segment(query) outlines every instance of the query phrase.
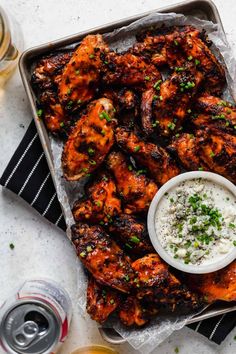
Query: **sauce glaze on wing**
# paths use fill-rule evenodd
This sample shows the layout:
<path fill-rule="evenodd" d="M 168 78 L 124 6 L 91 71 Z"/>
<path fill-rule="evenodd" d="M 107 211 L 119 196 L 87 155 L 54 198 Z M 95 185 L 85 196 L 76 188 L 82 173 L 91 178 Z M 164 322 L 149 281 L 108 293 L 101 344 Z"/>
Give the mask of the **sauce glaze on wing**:
<path fill-rule="evenodd" d="M 122 152 L 112 151 L 108 156 L 107 161 L 107 165 L 114 175 L 118 191 L 123 201 L 124 205 L 124 212 L 128 214 L 140 213 L 141 212 L 146 212 L 152 200 L 158 189 L 157 185 L 151 180 L 147 177 L 143 175 L 139 174 L 135 171 L 129 168 L 129 164 L 127 158 Z"/>
<path fill-rule="evenodd" d="M 236 261 L 234 261 L 226 267 L 218 271 L 207 274 L 201 275 L 197 275 L 186 274 L 186 278 L 187 282 L 192 289 L 201 293 L 205 297 L 206 301 L 210 303 L 218 300 L 227 301 L 236 301 Z"/>
<path fill-rule="evenodd" d="M 69 62 L 65 67 L 62 74 L 59 85 L 59 98 L 61 103 L 69 110 L 79 108 L 83 103 L 87 102 L 93 98 L 99 81 L 102 62 L 100 57 L 102 52 L 107 52 L 108 48 L 103 40 L 102 35 L 96 34 L 98 35 L 89 35 L 84 38 L 79 46 L 75 51 Z"/>
<path fill-rule="evenodd" d="M 72 241 L 76 249 L 76 251 L 82 262 L 88 270 L 99 283 L 116 289 L 125 293 L 129 293 L 133 287 L 132 282 L 134 278 L 134 273 L 128 256 L 126 256 L 119 246 L 110 238 L 100 226 L 90 226 L 86 224 L 79 223 L 72 226 Z"/>
<path fill-rule="evenodd" d="M 154 250 L 149 237 L 147 227 L 145 222 L 134 216 L 125 214 L 121 214 L 114 218 L 113 222 L 109 226 L 109 231 L 115 240 L 120 244 L 122 248 L 125 248 L 130 256 L 137 255 L 141 256 L 147 253 L 153 252 Z"/>
<path fill-rule="evenodd" d="M 86 192 L 87 196 L 85 200 L 78 200 L 73 207 L 73 215 L 76 221 L 82 221 L 94 223 L 111 223 L 116 215 L 121 213 L 121 203 L 120 199 L 118 199 L 116 187 L 114 180 L 109 173 L 105 172 L 101 172 L 99 176 L 88 185 L 86 187 Z"/>
<path fill-rule="evenodd" d="M 64 176 L 67 180 L 78 180 L 91 173 L 100 166 L 112 146 L 114 142 L 114 134 L 113 129 L 116 124 L 116 120 L 114 118 L 114 108 L 112 103 L 109 99 L 103 98 L 98 99 L 98 100 L 91 102 L 86 113 L 83 114 L 74 127 L 64 146 L 62 157 L 62 165 Z"/>
<path fill-rule="evenodd" d="M 168 150 L 175 154 L 178 158 L 185 169 L 191 171 L 205 170 L 209 170 L 209 167 L 202 161 L 199 150 L 200 148 L 196 138 L 193 134 L 185 133 L 184 133 L 179 136 L 174 138 L 172 141 L 171 145 L 169 145 Z"/>
<path fill-rule="evenodd" d="M 101 324 L 105 322 L 108 318 L 111 313 L 115 311 L 118 306 L 120 302 L 120 294 L 115 290 L 101 285 L 90 275 L 89 277 L 87 291 L 87 303 L 86 307 L 87 311 L 91 318 Z"/>
<path fill-rule="evenodd" d="M 133 156 L 140 166 L 148 168 L 149 174 L 158 185 L 162 185 L 172 178 L 180 173 L 178 166 L 165 149 L 150 142 L 146 142 L 140 138 L 135 132 L 130 130 L 126 128 L 118 127 L 115 133 L 116 140 L 118 144 L 124 151 Z M 139 150 L 135 152 L 135 147 L 139 145 Z"/>

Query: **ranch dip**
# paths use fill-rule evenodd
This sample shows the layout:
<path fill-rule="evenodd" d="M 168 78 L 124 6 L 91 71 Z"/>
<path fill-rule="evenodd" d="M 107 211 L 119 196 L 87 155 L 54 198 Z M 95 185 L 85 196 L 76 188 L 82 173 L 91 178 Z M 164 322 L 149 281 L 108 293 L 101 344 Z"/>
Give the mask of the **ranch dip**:
<path fill-rule="evenodd" d="M 219 184 L 200 178 L 196 179 L 188 180 L 182 182 L 163 196 L 158 205 L 155 218 L 155 227 L 160 243 L 167 253 L 180 262 L 187 264 L 198 265 L 205 265 L 213 263 L 232 250 L 236 245 L 236 198 L 229 190 Z"/>

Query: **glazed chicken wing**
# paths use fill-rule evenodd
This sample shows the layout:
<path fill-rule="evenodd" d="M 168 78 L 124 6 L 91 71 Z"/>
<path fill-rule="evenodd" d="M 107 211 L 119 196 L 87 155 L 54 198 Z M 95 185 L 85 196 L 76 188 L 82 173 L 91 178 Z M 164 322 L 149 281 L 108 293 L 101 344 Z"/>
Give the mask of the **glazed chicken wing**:
<path fill-rule="evenodd" d="M 205 130 L 199 130 L 197 133 L 197 144 L 199 145 L 200 149 L 201 158 L 211 171 L 222 175 L 230 180 L 234 183 L 236 183 L 236 136 L 224 133 L 217 129 L 207 129 Z"/>
<path fill-rule="evenodd" d="M 197 129 L 204 129 L 207 127 L 217 128 L 223 132 L 235 135 L 236 133 L 236 108 L 232 107 L 231 103 L 225 101 L 218 97 L 207 95 L 203 95 L 197 99 L 196 104 L 196 108 L 199 112 L 199 114 L 193 116 L 192 121 Z"/>
<path fill-rule="evenodd" d="M 114 89 L 110 88 L 106 88 L 102 93 L 103 97 L 105 97 L 112 100 L 113 103 L 116 109 L 120 115 L 119 120 L 124 121 L 123 116 L 126 112 L 133 112 L 134 116 L 138 116 L 138 104 L 139 102 L 137 94 L 131 89 L 129 88 L 121 88 L 123 89 L 118 88 Z"/>
<path fill-rule="evenodd" d="M 116 290 L 100 285 L 92 276 L 89 276 L 87 291 L 87 304 L 86 308 L 88 313 L 92 319 L 100 323 L 101 324 L 105 322 L 108 318 L 111 313 L 115 311 L 118 306 L 120 302 L 120 296 Z"/>
<path fill-rule="evenodd" d="M 224 69 L 213 53 L 203 41 L 199 36 L 189 33 L 185 36 L 180 36 L 175 39 L 182 48 L 188 60 L 194 61 L 197 67 L 197 70 L 203 74 L 205 83 L 204 87 L 207 92 L 218 95 L 221 94 L 224 87 L 226 81 Z"/>
<path fill-rule="evenodd" d="M 113 151 L 109 155 L 107 159 L 107 165 L 114 175 L 116 182 L 118 192 L 122 199 L 125 205 L 124 210 L 125 213 L 130 214 L 144 212 L 146 212 L 154 196 L 158 189 L 155 183 L 145 176 L 143 175 L 138 175 L 135 171 L 130 169 L 129 166 L 130 166 L 126 157 L 120 152 Z"/>
<path fill-rule="evenodd" d="M 146 322 L 147 324 L 148 320 L 147 315 L 145 310 L 142 306 L 139 300 L 133 296 L 128 296 L 122 304 L 121 303 L 120 309 L 118 314 L 121 321 L 124 325 L 129 326 L 135 326 L 133 325 L 139 326 L 143 326 Z"/>
<path fill-rule="evenodd" d="M 207 302 L 211 303 L 217 300 L 230 301 L 236 301 L 236 260 L 226 267 L 216 272 L 211 273 L 202 275 L 187 275 L 186 278 L 190 288 L 201 293 L 205 298 Z"/>
<path fill-rule="evenodd" d="M 147 89 L 153 86 L 157 80 L 161 79 L 161 76 L 158 70 L 152 65 L 144 61 L 143 59 L 128 52 L 123 54 L 118 54 L 114 52 L 111 52 L 106 55 L 106 64 L 104 64 L 102 81 L 107 85 L 122 85 L 128 87 L 134 87 L 142 91 Z"/>
<path fill-rule="evenodd" d="M 35 69 L 32 75 L 32 84 L 35 86 L 36 90 L 45 90 L 54 88 L 57 76 L 57 75 L 61 74 L 62 71 L 65 65 L 68 63 L 72 56 L 73 52 L 69 51 L 70 52 L 59 53 L 55 55 L 51 55 L 44 58 L 40 60 Z"/>
<path fill-rule="evenodd" d="M 105 98 L 101 98 L 92 102 L 91 102 L 87 109 L 87 113 L 84 113 L 74 127 L 67 140 L 64 146 L 62 157 L 62 164 L 64 176 L 67 180 L 78 180 L 91 173 L 100 166 L 112 146 L 114 142 L 114 134 L 113 129 L 116 124 L 114 117 L 114 108 L 112 102 Z"/>
<path fill-rule="evenodd" d="M 156 130 L 161 136 L 172 136 L 182 125 L 192 101 L 203 78 L 202 74 L 196 70 L 194 66 L 189 63 L 182 71 L 174 72 L 168 79 L 163 82 L 160 82 L 151 89 L 148 93 L 147 102 L 143 97 L 141 109 L 142 123 L 145 132 L 148 136 Z"/>
<path fill-rule="evenodd" d="M 78 200 L 75 204 L 72 211 L 75 221 L 82 221 L 94 223 L 107 223 L 111 222 L 116 215 L 121 213 L 121 203 L 116 194 L 116 186 L 113 179 L 110 174 L 106 172 L 102 172 L 95 180 L 86 187 L 86 194 L 87 196 L 85 200 Z"/>
<path fill-rule="evenodd" d="M 69 62 L 65 67 L 62 74 L 59 85 L 59 98 L 61 103 L 68 110 L 79 108 L 83 104 L 91 100 L 94 96 L 100 78 L 100 74 L 102 63 L 100 56 L 109 50 L 101 35 L 97 34 L 98 35 L 89 35 L 84 38 L 79 46 L 75 51 Z"/>
<path fill-rule="evenodd" d="M 170 156 L 165 149 L 152 143 L 141 140 L 138 135 L 126 128 L 118 127 L 115 134 L 116 140 L 118 144 L 124 151 L 133 156 L 134 159 L 142 166 L 147 168 L 150 175 L 156 183 L 161 185 L 168 181 L 171 178 L 179 174 L 180 171 L 175 162 Z M 139 147 L 137 152 L 137 146 Z"/>
<path fill-rule="evenodd" d="M 146 225 L 145 223 L 136 217 L 129 215 L 125 214 L 121 214 L 115 218 L 109 227 L 109 231 L 114 237 L 115 241 L 122 245 L 126 250 L 130 252 L 130 254 L 141 255 L 141 256 L 147 253 L 153 252 L 154 250 L 150 242 Z"/>
<path fill-rule="evenodd" d="M 200 305 L 200 301 L 196 294 L 189 291 L 169 270 L 167 264 L 163 262 L 157 254 L 149 254 L 140 259 L 139 259 L 132 263 L 132 267 L 138 276 L 134 280 L 134 282 L 137 286 L 137 297 L 140 299 L 144 298 L 148 299 L 152 302 L 156 303 L 165 307 L 169 310 L 173 311 L 178 310 L 181 306 L 181 311 L 184 312 L 184 309 L 197 309 Z"/>
<path fill-rule="evenodd" d="M 43 108 L 43 117 L 48 130 L 53 133 L 57 133 L 63 129 L 64 125 L 69 119 L 69 118 L 60 103 L 58 98 L 57 91 L 58 82 L 57 78 L 61 73 L 64 67 L 68 62 L 72 56 L 72 52 L 64 52 L 66 53 L 61 53 L 41 59 L 33 72 L 31 81 L 39 97 L 40 106 Z"/>
<path fill-rule="evenodd" d="M 134 272 L 131 267 L 129 259 L 120 248 L 105 232 L 100 226 L 90 226 L 86 224 L 79 223 L 72 226 L 72 241 L 76 249 L 77 254 L 84 265 L 93 276 L 100 284 L 111 287 L 125 293 L 129 293 L 132 287 L 132 283 L 134 276 Z"/>
<path fill-rule="evenodd" d="M 174 138 L 171 144 L 168 148 L 168 149 L 176 155 L 185 169 L 190 171 L 199 170 L 207 170 L 209 169 L 201 159 L 199 151 L 199 146 L 197 142 L 196 137 L 192 134 L 184 133 L 179 136 Z"/>
<path fill-rule="evenodd" d="M 62 133 L 66 133 L 65 128 L 71 124 L 72 118 L 67 115 L 67 114 L 60 103 L 59 103 L 57 95 L 55 91 L 53 90 L 48 90 L 41 94 L 39 98 L 40 102 L 40 106 L 42 107 L 42 117 L 45 123 L 47 128 L 52 134 L 57 135 L 62 135 Z"/>
<path fill-rule="evenodd" d="M 164 65 L 168 65 L 172 68 L 181 66 L 183 64 L 184 60 L 183 52 L 175 39 L 175 37 L 189 33 L 193 33 L 196 35 L 200 35 L 200 32 L 195 28 L 191 26 L 177 26 L 167 27 L 163 26 L 152 30 L 146 30 L 138 34 L 137 38 L 138 42 L 134 44 L 133 48 L 131 50 L 132 53 L 143 56 L 151 60 L 152 63 L 158 67 Z"/>
<path fill-rule="evenodd" d="M 191 26 L 181 26 L 179 27 L 172 27 L 169 29 L 159 29 L 147 32 L 147 34 L 144 38 L 142 43 L 135 44 L 133 51 L 136 54 L 152 55 L 152 63 L 158 66 L 165 64 L 168 64 L 171 68 L 178 67 L 182 68 L 188 60 L 196 65 L 197 70 L 203 74 L 204 78 L 204 87 L 207 92 L 215 94 L 221 94 L 225 83 L 225 75 L 223 67 L 209 48 L 210 42 L 205 34 L 205 31 L 200 31 Z"/>

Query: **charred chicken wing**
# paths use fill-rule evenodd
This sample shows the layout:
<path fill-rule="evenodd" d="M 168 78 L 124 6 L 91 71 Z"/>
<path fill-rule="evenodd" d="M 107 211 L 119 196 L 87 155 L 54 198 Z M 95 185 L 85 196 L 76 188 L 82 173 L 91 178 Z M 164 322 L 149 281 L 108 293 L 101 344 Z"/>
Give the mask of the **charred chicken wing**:
<path fill-rule="evenodd" d="M 171 144 L 168 148 L 168 149 L 176 155 L 185 169 L 188 170 L 192 171 L 197 170 L 207 170 L 209 169 L 201 159 L 199 151 L 199 146 L 197 142 L 196 137 L 192 134 L 184 133 L 179 136 L 174 138 Z"/>
<path fill-rule="evenodd" d="M 201 158 L 211 171 L 215 172 L 222 175 L 230 180 L 234 183 L 236 183 L 236 136 L 224 133 L 217 129 L 207 129 L 203 131 L 201 130 L 197 132 L 197 143 L 200 147 Z"/>
<path fill-rule="evenodd" d="M 149 254 L 140 259 L 139 259 L 132 263 L 132 267 L 138 276 L 133 281 L 137 286 L 137 297 L 140 299 L 145 298 L 153 302 L 163 306 L 172 311 L 178 310 L 181 305 L 181 311 L 184 311 L 184 308 L 188 309 L 194 309 L 199 307 L 200 303 L 199 299 L 196 294 L 191 292 L 183 285 L 180 282 L 169 270 L 167 264 L 163 262 L 157 254 Z"/>
<path fill-rule="evenodd" d="M 138 42 L 134 44 L 133 48 L 131 50 L 132 53 L 143 56 L 149 59 L 158 67 L 164 65 L 168 65 L 172 68 L 181 66 L 184 61 L 184 54 L 175 38 L 181 34 L 182 36 L 188 33 L 193 33 L 196 35 L 200 35 L 198 30 L 191 26 L 176 26 L 168 27 L 162 26 L 162 27 L 142 32 L 137 36 Z"/>
<path fill-rule="evenodd" d="M 107 165 L 114 175 L 116 182 L 118 192 L 122 199 L 124 203 L 124 212 L 128 214 L 146 212 L 154 196 L 158 189 L 155 183 L 145 176 L 139 174 L 133 170 L 129 168 L 130 164 L 128 162 L 127 158 L 120 152 L 113 151 L 109 155 L 107 159 Z M 135 149 L 138 150 L 138 145 Z"/>
<path fill-rule="evenodd" d="M 109 231 L 114 238 L 117 242 L 125 247 L 127 251 L 131 254 L 143 255 L 154 251 L 149 238 L 147 228 L 145 223 L 136 217 L 129 215 L 125 214 L 121 214 L 115 218 L 109 227 Z"/>
<path fill-rule="evenodd" d="M 102 93 L 103 97 L 105 97 L 111 99 L 116 109 L 120 114 L 120 118 L 121 119 L 123 123 L 123 116 L 125 112 L 134 112 L 135 117 L 136 116 L 138 115 L 138 99 L 137 94 L 131 89 L 127 88 L 117 89 L 119 88 L 114 89 L 108 88 L 109 89 L 105 89 Z"/>
<path fill-rule="evenodd" d="M 133 325 L 139 326 L 143 326 L 148 320 L 145 310 L 142 306 L 139 300 L 133 296 L 128 296 L 125 301 L 121 304 L 119 312 L 119 317 L 122 323 L 127 326 L 135 326 Z"/>
<path fill-rule="evenodd" d="M 72 241 L 76 249 L 76 251 L 82 262 L 87 269 L 100 284 L 114 288 L 125 293 L 129 293 L 132 287 L 132 283 L 134 276 L 134 272 L 131 267 L 129 259 L 120 248 L 105 232 L 100 226 L 90 226 L 86 224 L 79 223 L 72 226 Z"/>
<path fill-rule="evenodd" d="M 102 63 L 100 56 L 109 50 L 101 35 L 97 34 L 98 35 L 89 35 L 84 38 L 79 46 L 75 51 L 69 62 L 65 67 L 62 74 L 59 85 L 59 98 L 61 103 L 68 110 L 79 108 L 83 104 L 91 100 L 94 96 L 100 78 L 100 74 Z"/>
<path fill-rule="evenodd" d="M 150 92 L 151 96 L 146 103 L 143 98 L 141 108 L 142 124 L 145 132 L 148 136 L 155 131 L 164 136 L 171 136 L 181 127 L 186 116 L 192 100 L 195 95 L 203 77 L 201 73 L 196 71 L 195 67 L 191 64 L 188 64 L 182 71 L 174 72 L 165 82 L 157 81 L 154 86 L 155 94 L 152 88 Z"/>
<path fill-rule="evenodd" d="M 105 322 L 108 318 L 111 313 L 115 311 L 118 306 L 120 302 L 120 296 L 116 290 L 100 285 L 92 276 L 89 276 L 87 291 L 87 311 L 92 319 L 100 323 L 101 324 Z"/>
<path fill-rule="evenodd" d="M 116 215 L 121 213 L 121 203 L 116 194 L 116 186 L 113 179 L 109 173 L 100 173 L 100 175 L 86 187 L 86 192 L 87 198 L 84 200 L 78 200 L 75 204 L 72 211 L 74 217 L 76 221 L 82 221 L 94 223 L 98 223 L 102 222 L 107 223 L 111 222 Z"/>
<path fill-rule="evenodd" d="M 58 85 L 58 79 L 64 67 L 68 62 L 72 56 L 72 52 L 66 52 L 44 58 L 39 62 L 34 71 L 32 77 L 32 83 L 34 87 L 36 92 L 39 93 L 39 98 L 40 104 L 43 109 L 42 115 L 48 130 L 53 133 L 57 133 L 62 130 L 63 126 L 69 120 L 68 116 L 61 105 L 59 101 L 57 93 Z"/>
<path fill-rule="evenodd" d="M 106 55 L 106 64 L 104 64 L 102 81 L 107 85 L 122 85 L 128 87 L 134 87 L 142 91 L 147 89 L 153 86 L 157 80 L 161 79 L 161 76 L 158 70 L 153 66 L 143 60 L 143 59 L 128 52 L 123 54 L 118 54 L 114 52 L 111 52 Z"/>
<path fill-rule="evenodd" d="M 192 26 L 183 26 L 179 27 L 173 27 L 165 29 L 159 29 L 147 32 L 142 43 L 137 43 L 134 47 L 133 52 L 137 54 L 142 53 L 149 56 L 152 55 L 152 63 L 158 66 L 160 65 L 167 64 L 172 68 L 176 67 L 182 70 L 187 61 L 193 62 L 195 65 L 197 70 L 203 74 L 205 83 L 204 86 L 206 91 L 215 94 L 221 94 L 225 83 L 225 75 L 223 67 L 209 48 L 210 42 L 205 34 L 205 30 L 201 32 Z"/>
<path fill-rule="evenodd" d="M 112 103 L 109 99 L 101 98 L 95 101 L 94 101 L 88 106 L 87 113 L 84 113 L 74 127 L 64 146 L 62 157 L 62 164 L 64 176 L 67 180 L 78 180 L 91 173 L 100 166 L 112 146 L 114 142 L 114 135 L 113 128 L 116 124 L 114 117 L 114 108 Z"/>
<path fill-rule="evenodd" d="M 118 127 L 115 134 L 117 143 L 124 151 L 133 156 L 136 162 L 142 166 L 147 168 L 151 176 L 156 183 L 161 185 L 168 181 L 171 178 L 179 174 L 180 171 L 173 159 L 170 156 L 165 149 L 152 143 L 141 140 L 138 135 L 126 128 Z M 135 150 L 137 146 L 139 147 L 138 151 Z"/>
<path fill-rule="evenodd" d="M 57 80 L 57 75 L 60 75 L 65 65 L 68 63 L 72 56 L 73 52 L 67 52 L 63 53 L 60 53 L 46 57 L 40 60 L 35 69 L 32 75 L 32 83 L 37 91 L 44 91 L 50 89 L 55 89 Z"/>
<path fill-rule="evenodd" d="M 207 95 L 205 95 L 198 98 L 196 104 L 196 108 L 200 113 L 195 115 L 191 118 L 193 123 L 197 129 L 204 129 L 207 127 L 211 127 L 219 129 L 223 132 L 235 135 L 236 133 L 236 110 L 234 106 L 233 108 L 231 103 L 225 101 L 218 97 Z"/>
<path fill-rule="evenodd" d="M 225 84 L 225 76 L 224 69 L 213 53 L 208 47 L 202 40 L 202 39 L 195 35 L 190 32 L 184 36 L 180 36 L 175 39 L 182 48 L 186 56 L 189 61 L 194 61 L 198 71 L 202 73 L 204 77 L 205 84 L 204 86 L 206 91 L 215 95 L 221 94 Z"/>
<path fill-rule="evenodd" d="M 194 290 L 199 292 L 204 296 L 206 301 L 210 303 L 217 300 L 230 301 L 236 301 L 236 260 L 226 267 L 216 272 L 211 273 L 202 275 L 188 275 L 186 278 L 190 288 Z"/>

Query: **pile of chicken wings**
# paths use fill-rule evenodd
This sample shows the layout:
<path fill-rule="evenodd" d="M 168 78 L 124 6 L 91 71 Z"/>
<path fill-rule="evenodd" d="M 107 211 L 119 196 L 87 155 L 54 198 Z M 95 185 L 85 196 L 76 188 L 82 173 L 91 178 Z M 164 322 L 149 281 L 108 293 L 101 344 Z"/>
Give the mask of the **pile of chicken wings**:
<path fill-rule="evenodd" d="M 32 75 L 32 83 L 39 102 L 39 116 L 44 119 L 47 128 L 56 138 L 64 141 L 62 164 L 64 178 L 72 183 L 85 179 L 86 183 L 84 197 L 76 201 L 72 210 L 76 224 L 72 228 L 72 239 L 78 255 L 88 272 L 87 310 L 91 318 L 101 323 L 105 322 L 112 313 L 116 313 L 122 322 L 128 326 L 136 325 L 141 326 L 163 311 L 185 313 L 198 308 L 205 302 L 236 300 L 236 262 L 218 272 L 198 276 L 182 275 L 162 261 L 151 245 L 147 232 L 146 217 L 149 206 L 158 189 L 171 178 L 184 171 L 203 170 L 217 172 L 236 184 L 236 108 L 221 98 L 226 82 L 224 69 L 211 50 L 211 44 L 205 32 L 191 26 L 171 27 L 162 26 L 138 33 L 136 42 L 128 51 L 121 53 L 111 51 L 101 35 L 87 35 L 76 49 L 54 53 L 39 60 Z"/>

